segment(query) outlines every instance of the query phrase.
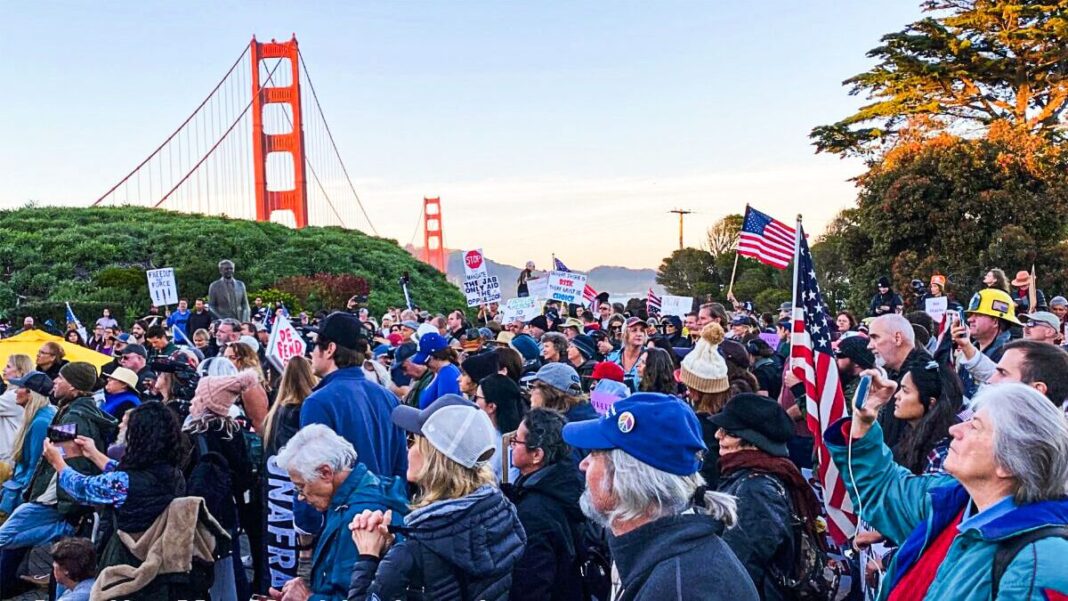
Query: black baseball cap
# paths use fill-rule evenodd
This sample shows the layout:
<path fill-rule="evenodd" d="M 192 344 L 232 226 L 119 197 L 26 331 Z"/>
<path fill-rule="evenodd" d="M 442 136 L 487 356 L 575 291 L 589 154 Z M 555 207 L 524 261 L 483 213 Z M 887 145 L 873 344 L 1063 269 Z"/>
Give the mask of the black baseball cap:
<path fill-rule="evenodd" d="M 361 340 L 366 341 L 367 337 L 366 331 L 356 315 L 344 312 L 337 311 L 328 315 L 317 327 L 309 328 L 310 331 L 317 333 L 320 338 L 324 338 L 334 342 L 339 346 L 351 349 L 356 349 Z"/>

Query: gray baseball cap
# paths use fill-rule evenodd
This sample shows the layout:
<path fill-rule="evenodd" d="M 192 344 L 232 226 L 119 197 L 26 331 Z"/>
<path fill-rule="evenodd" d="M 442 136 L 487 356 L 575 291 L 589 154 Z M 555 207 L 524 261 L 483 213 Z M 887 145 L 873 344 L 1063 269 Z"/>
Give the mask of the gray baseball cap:
<path fill-rule="evenodd" d="M 574 395 L 582 394 L 581 380 L 576 370 L 568 364 L 556 362 L 547 364 L 541 367 L 535 375 L 525 380 L 531 382 L 541 382 L 558 390 L 567 394 Z"/>
<path fill-rule="evenodd" d="M 394 408 L 391 415 L 392 422 L 404 430 L 425 437 L 432 446 L 450 459 L 467 468 L 490 459 L 496 450 L 497 435 L 489 416 L 474 403 L 456 394 L 445 394 L 422 410 L 402 404 Z"/>
<path fill-rule="evenodd" d="M 1026 325 L 1030 325 L 1031 323 L 1047 325 L 1056 331 L 1060 331 L 1061 323 L 1059 318 L 1054 313 L 1043 311 L 1038 311 L 1028 314 L 1018 315 L 1019 320 Z"/>

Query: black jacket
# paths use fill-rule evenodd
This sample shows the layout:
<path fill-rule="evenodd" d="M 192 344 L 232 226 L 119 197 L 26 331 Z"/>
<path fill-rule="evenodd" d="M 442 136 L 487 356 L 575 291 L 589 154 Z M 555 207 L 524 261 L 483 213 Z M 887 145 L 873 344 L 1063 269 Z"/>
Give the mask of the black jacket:
<path fill-rule="evenodd" d="M 405 517 L 405 527 L 397 529 L 405 538 L 398 540 L 381 559 L 361 554 L 354 567 L 348 600 L 394 601 L 400 599 L 505 601 L 512 583 L 512 572 L 523 553 L 526 537 L 514 507 L 496 487 L 486 485 L 463 498 L 437 502 L 417 510 Z"/>
<path fill-rule="evenodd" d="M 623 586 L 615 601 L 695 601 L 702 600 L 757 601 L 758 594 L 741 563 L 720 536 L 723 530 L 723 524 L 706 515 L 692 514 L 661 518 L 618 537 L 609 536 L 609 545 Z"/>
<path fill-rule="evenodd" d="M 738 524 L 723 534 L 723 539 L 742 563 L 756 586 L 761 598 L 767 600 L 777 600 L 787 598 L 785 593 L 779 589 L 769 568 L 775 566 L 780 573 L 793 574 L 794 533 L 791 520 L 792 512 L 786 489 L 783 483 L 773 475 L 748 469 L 741 469 L 723 476 L 718 487 L 719 491 L 735 496 L 738 500 Z"/>
<path fill-rule="evenodd" d="M 877 293 L 872 297 L 869 308 L 869 316 L 879 316 L 885 314 L 894 314 L 903 304 L 901 297 L 896 293 L 891 290 L 885 295 Z M 890 310 L 880 310 L 881 306 L 886 306 Z"/>
<path fill-rule="evenodd" d="M 211 324 L 213 320 L 212 314 L 206 309 L 200 313 L 191 310 L 186 326 L 189 338 L 192 339 L 194 333 L 199 329 L 209 330 Z"/>
<path fill-rule="evenodd" d="M 581 601 L 583 594 L 579 569 L 582 540 L 581 535 L 585 518 L 578 503 L 584 489 L 584 478 L 568 457 L 529 475 L 521 477 L 512 485 L 503 485 L 504 493 L 516 506 L 519 518 L 527 535 L 527 546 L 513 573 L 511 601 Z"/>

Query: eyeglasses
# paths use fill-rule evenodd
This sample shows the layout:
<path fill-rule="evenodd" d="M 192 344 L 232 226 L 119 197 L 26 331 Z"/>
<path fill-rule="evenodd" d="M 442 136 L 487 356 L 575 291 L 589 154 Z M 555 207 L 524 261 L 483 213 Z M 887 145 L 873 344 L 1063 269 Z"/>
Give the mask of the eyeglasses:
<path fill-rule="evenodd" d="M 474 401 L 483 400 L 481 401 L 486 402 L 486 397 L 477 394 L 472 397 Z"/>
<path fill-rule="evenodd" d="M 521 440 L 517 438 L 511 438 L 508 443 L 509 447 L 514 447 L 518 445 L 521 445 L 527 448 L 530 448 L 528 441 Z"/>
<path fill-rule="evenodd" d="M 51 352 L 42 349 L 38 351 L 37 355 L 55 356 L 55 354 Z"/>

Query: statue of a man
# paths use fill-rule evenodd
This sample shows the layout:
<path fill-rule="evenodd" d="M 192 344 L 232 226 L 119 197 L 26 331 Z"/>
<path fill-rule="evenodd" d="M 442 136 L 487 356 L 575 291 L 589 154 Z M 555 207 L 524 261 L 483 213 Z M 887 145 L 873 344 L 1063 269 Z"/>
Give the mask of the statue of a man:
<path fill-rule="evenodd" d="M 219 319 L 233 318 L 244 323 L 250 320 L 250 310 L 245 285 L 242 281 L 234 279 L 234 262 L 224 258 L 218 265 L 221 277 L 209 286 L 208 296 L 210 309 Z"/>

